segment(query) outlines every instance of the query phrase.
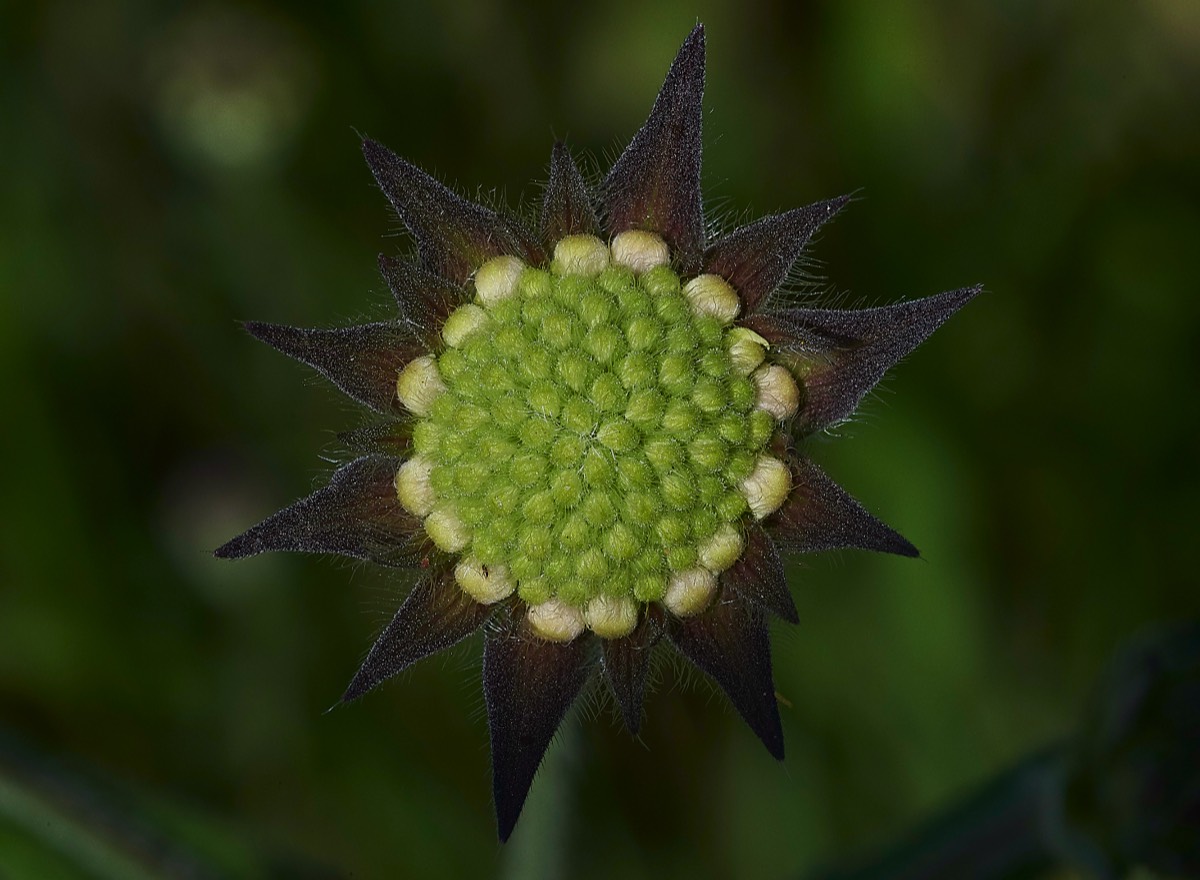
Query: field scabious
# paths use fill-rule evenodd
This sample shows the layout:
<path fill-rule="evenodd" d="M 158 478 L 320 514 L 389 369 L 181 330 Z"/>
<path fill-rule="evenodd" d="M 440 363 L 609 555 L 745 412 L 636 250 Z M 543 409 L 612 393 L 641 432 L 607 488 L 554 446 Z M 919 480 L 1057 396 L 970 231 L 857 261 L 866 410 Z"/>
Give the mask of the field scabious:
<path fill-rule="evenodd" d="M 371 139 L 362 142 L 367 164 L 416 245 L 415 255 L 379 260 L 400 312 L 393 319 L 346 328 L 313 330 L 250 322 L 249 333 L 311 367 L 384 418 L 346 438 L 361 456 L 341 466 L 327 485 L 217 549 L 227 559 L 276 550 L 333 553 L 421 571 L 418 580 L 345 692 L 353 700 L 416 662 L 484 629 L 483 682 L 491 739 L 495 806 L 501 839 L 511 834 L 541 759 L 563 717 L 591 676 L 602 674 L 631 732 L 639 729 L 651 652 L 667 643 L 714 680 L 773 756 L 782 759 L 785 744 L 773 686 L 768 617 L 797 621 L 781 555 L 851 547 L 916 557 L 913 545 L 866 511 L 800 451 L 802 438 L 847 418 L 882 375 L 980 290 L 976 286 L 887 307 L 853 311 L 800 307 L 777 294 L 815 232 L 846 205 L 842 196 L 752 222 L 709 240 L 700 187 L 705 35 L 700 25 L 687 37 L 644 124 L 594 192 L 563 145 L 555 145 L 538 225 L 463 198 Z"/>

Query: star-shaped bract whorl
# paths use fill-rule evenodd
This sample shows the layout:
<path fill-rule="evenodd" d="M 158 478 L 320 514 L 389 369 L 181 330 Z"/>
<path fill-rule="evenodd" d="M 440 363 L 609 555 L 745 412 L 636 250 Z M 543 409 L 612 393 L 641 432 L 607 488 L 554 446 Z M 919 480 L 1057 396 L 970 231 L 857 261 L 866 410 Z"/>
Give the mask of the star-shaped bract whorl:
<path fill-rule="evenodd" d="M 340 468 L 326 486 L 221 546 L 216 555 L 233 559 L 271 550 L 331 553 L 420 570 L 417 582 L 343 695 L 352 701 L 415 663 L 485 628 L 483 685 L 491 738 L 495 805 L 501 840 L 510 836 L 549 741 L 590 676 L 601 672 L 629 731 L 639 731 L 650 656 L 663 637 L 718 685 L 774 757 L 783 759 L 784 741 L 772 677 L 768 617 L 798 621 L 779 553 L 858 548 L 915 557 L 915 547 L 872 515 L 794 447 L 795 441 L 847 418 L 884 373 L 980 291 L 978 286 L 861 312 L 803 308 L 772 301 L 816 232 L 847 204 L 844 196 L 757 220 L 706 243 L 700 180 L 705 33 L 698 25 L 684 42 L 646 121 L 593 195 L 564 145 L 555 144 L 537 232 L 514 217 L 464 198 L 372 140 L 362 142 L 367 164 L 417 247 L 415 258 L 379 257 L 380 270 L 399 306 L 394 320 L 335 330 L 307 330 L 251 322 L 252 335 L 316 370 L 348 395 L 389 419 L 340 435 L 347 448 L 364 455 Z M 663 550 L 700 564 L 677 570 L 649 560 L 646 588 L 601 583 L 573 604 L 574 585 L 560 579 L 546 594 L 538 569 L 482 563 L 466 552 L 473 535 L 460 510 L 447 510 L 439 484 L 489 473 L 483 452 L 447 439 L 457 470 L 422 457 L 452 365 L 464 338 L 501 323 L 501 300 L 525 285 L 568 299 L 592 277 L 621 302 L 679 284 L 696 312 L 695 326 L 720 342 L 695 354 L 695 367 L 757 395 L 746 405 L 772 416 L 719 422 L 732 450 L 756 449 L 718 506 L 695 508 L 722 539 L 676 546 L 662 519 Z M 635 513 L 647 486 L 678 494 L 679 482 L 668 463 L 652 479 L 620 455 L 638 441 L 672 450 L 640 422 L 642 436 L 618 421 L 605 442 L 621 470 L 605 496 Z M 637 547 L 638 535 L 597 501 L 606 543 L 581 548 L 600 567 Z M 737 437 L 763 420 L 776 429 L 759 447 Z M 703 404 L 713 385 L 697 383 L 684 389 Z M 542 496 L 524 501 L 525 516 L 541 515 Z M 692 458 L 720 454 L 694 440 Z M 521 449 L 495 442 L 488 448 L 519 456 Z M 570 473 L 556 484 L 573 500 Z M 633 387 L 637 371 L 614 373 Z M 650 300 L 650 306 L 668 314 L 670 303 Z M 605 404 L 595 383 L 590 403 Z M 635 320 L 625 326 L 633 346 Z"/>

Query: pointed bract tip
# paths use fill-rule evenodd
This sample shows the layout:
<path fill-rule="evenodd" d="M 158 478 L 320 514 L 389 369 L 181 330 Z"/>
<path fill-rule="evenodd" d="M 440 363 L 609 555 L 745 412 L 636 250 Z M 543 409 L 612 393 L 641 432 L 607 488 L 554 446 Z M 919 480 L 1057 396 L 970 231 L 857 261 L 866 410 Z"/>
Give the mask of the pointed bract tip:
<path fill-rule="evenodd" d="M 556 731 L 587 680 L 590 670 L 588 640 L 580 638 L 564 643 L 544 641 L 533 635 L 522 615 L 512 608 L 506 618 L 501 612 L 501 623 L 485 640 L 483 664 L 483 682 L 491 744 L 493 780 L 493 795 L 499 838 L 506 842 L 517 821 L 538 768 Z"/>
<path fill-rule="evenodd" d="M 400 461 L 390 456 L 368 455 L 339 467 L 325 486 L 260 522 L 215 551 L 216 558 L 235 559 L 267 552 L 294 552 L 334 554 L 396 566 L 412 566 L 422 557 L 424 538 L 419 521 L 406 512 L 397 501 L 394 480 Z"/>
<path fill-rule="evenodd" d="M 424 171 L 373 141 L 366 139 L 363 143 L 364 157 L 378 185 L 415 241 L 421 266 L 428 271 L 459 284 L 465 283 L 479 266 L 491 257 L 512 253 L 528 262 L 540 262 L 544 256 L 539 245 L 533 241 L 520 222 L 491 208 L 464 198 Z"/>
<path fill-rule="evenodd" d="M 961 307 L 981 293 L 986 289 L 982 283 L 977 284 L 951 291 L 946 292 L 943 296 L 952 299 L 958 300 Z"/>
<path fill-rule="evenodd" d="M 391 413 L 397 409 L 395 383 L 398 372 L 421 346 L 400 323 L 393 321 L 328 329 L 311 329 L 248 321 L 243 325 L 249 334 L 286 355 L 314 369 L 350 397 L 382 413 Z"/>
<path fill-rule="evenodd" d="M 836 216 L 851 198 L 845 195 L 765 217 L 735 229 L 720 238 L 709 247 L 705 257 L 706 270 L 725 278 L 737 291 L 742 301 L 743 314 L 751 315 L 764 305 L 772 293 L 784 283 L 817 231 Z"/>
<path fill-rule="evenodd" d="M 257 340 L 272 344 L 270 340 L 278 336 L 278 332 L 282 326 L 260 321 L 241 321 L 241 326 L 246 332 Z"/>
<path fill-rule="evenodd" d="M 684 271 L 690 273 L 699 266 L 704 251 L 705 229 L 700 186 L 702 151 L 703 96 L 705 76 L 704 29 L 698 25 L 684 42 L 669 69 L 647 119 L 610 170 L 601 187 L 607 233 L 611 236 L 633 229 L 659 234 L 671 246 Z"/>
<path fill-rule="evenodd" d="M 227 542 L 214 550 L 212 554 L 214 558 L 223 559 L 238 559 L 253 553 L 244 552 L 245 542 L 242 535 Z"/>
<path fill-rule="evenodd" d="M 980 284 L 922 298 L 863 310 L 788 308 L 752 315 L 745 324 L 795 359 L 805 374 L 805 401 L 793 429 L 801 437 L 836 424 L 850 416 L 863 398 L 892 367 L 926 341 L 943 324 L 983 290 Z"/>
<path fill-rule="evenodd" d="M 698 23 L 689 34 L 683 43 L 669 70 L 668 77 L 677 71 L 692 79 L 698 79 L 698 86 L 702 91 L 705 74 L 706 60 L 706 38 L 704 25 Z"/>
<path fill-rule="evenodd" d="M 353 701 L 421 660 L 457 644 L 477 631 L 494 611 L 493 607 L 480 604 L 460 589 L 451 570 L 447 567 L 428 576 L 417 583 L 378 638 L 343 694 L 341 703 Z"/>
<path fill-rule="evenodd" d="M 768 629 L 762 608 L 737 596 L 724 594 L 704 614 L 672 621 L 668 634 L 679 651 L 703 672 L 712 678 L 726 694 L 738 712 L 762 742 L 772 756 L 779 760 L 784 758 L 784 739 L 773 682 Z"/>
<path fill-rule="evenodd" d="M 921 554 L 918 548 L 902 536 L 896 533 L 893 541 L 890 546 L 882 549 L 883 552 L 908 558 L 920 558 Z"/>
<path fill-rule="evenodd" d="M 792 552 L 805 553 L 849 549 L 859 549 L 916 558 L 920 555 L 916 547 L 897 532 L 869 512 L 816 464 L 804 457 L 792 460 L 793 491 L 783 505 L 766 521 L 768 530 L 780 548 Z"/>
<path fill-rule="evenodd" d="M 387 157 L 394 157 L 393 153 L 376 141 L 369 137 L 362 137 L 361 148 L 364 155 L 369 164 Z"/>

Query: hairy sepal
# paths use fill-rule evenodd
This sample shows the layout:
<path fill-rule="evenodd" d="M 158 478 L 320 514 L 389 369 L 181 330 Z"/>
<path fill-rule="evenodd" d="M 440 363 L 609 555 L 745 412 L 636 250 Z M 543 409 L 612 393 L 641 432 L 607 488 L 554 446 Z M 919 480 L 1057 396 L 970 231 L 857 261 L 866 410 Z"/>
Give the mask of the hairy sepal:
<path fill-rule="evenodd" d="M 396 301 L 402 324 L 427 347 L 435 347 L 440 339 L 441 328 L 452 311 L 469 299 L 465 288 L 424 269 L 414 262 L 379 254 L 378 261 L 380 272 Z"/>
<path fill-rule="evenodd" d="M 412 590 L 375 643 L 342 697 L 343 702 L 357 699 L 413 664 L 462 641 L 478 630 L 494 610 L 493 606 L 481 605 L 463 591 L 456 582 L 451 566 L 443 566 L 438 571 L 422 578 Z"/>
<path fill-rule="evenodd" d="M 460 284 L 465 283 L 479 266 L 490 258 L 503 255 L 517 256 L 530 263 L 540 263 L 543 258 L 541 248 L 534 239 L 516 220 L 458 195 L 433 177 L 369 138 L 363 141 L 364 156 L 378 184 L 415 241 L 422 265 L 431 272 Z"/>
<path fill-rule="evenodd" d="M 619 709 L 627 730 L 636 737 L 640 728 L 645 689 L 650 660 L 654 647 L 661 635 L 661 612 L 650 606 L 634 632 L 624 638 L 603 640 L 603 667 L 606 681 Z"/>
<path fill-rule="evenodd" d="M 746 530 L 744 550 L 736 562 L 720 576 L 721 581 L 727 590 L 758 605 L 789 623 L 796 624 L 800 620 L 786 578 L 782 560 L 772 539 L 759 523 L 750 523 Z"/>
<path fill-rule="evenodd" d="M 217 558 L 241 558 L 274 551 L 335 554 L 392 566 L 416 565 L 424 556 L 427 546 L 420 522 L 401 507 L 396 495 L 394 480 L 400 461 L 388 456 L 370 456 L 358 459 L 339 468 L 326 486 L 273 515 L 215 550 Z"/>
<path fill-rule="evenodd" d="M 889 306 L 855 311 L 798 308 L 759 313 L 744 323 L 772 343 L 778 360 L 785 362 L 803 385 L 804 400 L 794 428 L 802 436 L 843 421 L 852 414 L 865 394 L 874 387 L 891 367 L 925 341 L 941 325 L 982 290 L 980 285 Z"/>
<path fill-rule="evenodd" d="M 545 641 L 534 635 L 518 605 L 495 616 L 498 625 L 490 629 L 484 645 L 483 682 L 491 744 L 494 801 L 500 841 L 507 841 L 517 822 L 537 770 L 558 727 L 591 673 L 588 638 L 577 638 L 565 643 Z"/>
<path fill-rule="evenodd" d="M 673 643 L 685 657 L 715 681 L 773 757 L 781 761 L 784 756 L 784 740 L 774 689 L 768 627 L 761 607 L 725 590 L 707 612 L 693 617 L 672 619 L 668 632 Z"/>
<path fill-rule="evenodd" d="M 816 231 L 835 216 L 849 200 L 850 196 L 843 196 L 763 218 L 738 228 L 717 240 L 706 251 L 703 271 L 723 277 L 740 295 L 743 317 L 753 314 L 784 281 Z"/>
<path fill-rule="evenodd" d="M 791 463 L 793 489 L 783 506 L 764 522 L 777 544 L 787 551 L 805 553 L 854 548 L 911 557 L 919 556 L 918 549 L 897 532 L 872 515 L 819 467 L 808 459 L 796 458 Z"/>
<path fill-rule="evenodd" d="M 575 235 L 596 235 L 599 231 L 599 224 L 584 180 L 566 145 L 556 141 L 552 151 L 549 179 L 544 196 L 541 214 L 541 229 L 543 242 L 548 250 L 565 237 Z"/>
<path fill-rule="evenodd" d="M 703 26 L 698 24 L 688 37 L 671 66 L 649 116 L 611 170 L 602 185 L 606 229 L 610 236 L 633 228 L 659 233 L 677 255 L 683 272 L 692 272 L 699 266 L 704 248 L 704 224 L 700 182 L 702 154 L 702 103 L 705 75 L 705 36 Z"/>
<path fill-rule="evenodd" d="M 397 322 L 377 323 L 330 329 L 306 329 L 260 322 L 247 322 L 244 326 L 251 335 L 290 357 L 311 367 L 351 398 L 381 413 L 394 413 L 402 411 L 396 396 L 396 378 L 404 365 L 421 352 L 421 345 Z"/>

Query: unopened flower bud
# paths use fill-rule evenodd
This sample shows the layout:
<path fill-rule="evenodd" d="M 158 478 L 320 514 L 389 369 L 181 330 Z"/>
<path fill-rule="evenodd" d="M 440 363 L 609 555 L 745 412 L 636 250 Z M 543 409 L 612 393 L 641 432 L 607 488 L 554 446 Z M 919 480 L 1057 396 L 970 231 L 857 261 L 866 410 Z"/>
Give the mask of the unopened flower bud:
<path fill-rule="evenodd" d="M 586 625 L 583 614 L 579 609 L 556 598 L 530 607 L 527 616 L 532 629 L 540 637 L 550 641 L 561 642 L 569 642 L 580 634 Z"/>
<path fill-rule="evenodd" d="M 612 639 L 623 637 L 632 632 L 637 625 L 638 615 L 638 606 L 631 598 L 599 595 L 589 601 L 583 613 L 587 626 L 601 638 Z"/>
<path fill-rule="evenodd" d="M 799 408 L 800 395 L 798 387 L 790 372 L 782 366 L 775 364 L 760 369 L 751 376 L 758 390 L 757 406 L 768 412 L 778 420 L 783 421 L 794 415 Z"/>
<path fill-rule="evenodd" d="M 711 316 L 725 323 L 732 321 L 737 315 L 740 309 L 740 301 L 736 292 L 723 278 L 712 274 L 702 274 L 691 280 L 684 286 L 683 291 L 698 314 Z"/>
<path fill-rule="evenodd" d="M 479 302 L 486 306 L 491 306 L 512 295 L 516 290 L 517 284 L 525 267 L 522 261 L 512 256 L 499 256 L 489 260 L 479 267 L 475 275 L 476 294 Z"/>
<path fill-rule="evenodd" d="M 755 518 L 760 520 L 772 513 L 781 506 L 791 490 L 791 477 L 789 469 L 784 462 L 772 456 L 764 455 L 758 459 L 753 472 L 739 486 Z"/>
<path fill-rule="evenodd" d="M 697 567 L 674 573 L 670 576 L 663 602 L 669 611 L 679 617 L 692 616 L 706 610 L 717 590 L 717 577 L 710 569 Z"/>
<path fill-rule="evenodd" d="M 485 565 L 473 557 L 467 557 L 459 562 L 454 569 L 455 580 L 464 591 L 481 604 L 493 604 L 509 596 L 514 592 L 516 585 L 507 567 L 503 565 Z"/>
<path fill-rule="evenodd" d="M 445 508 L 437 508 L 425 519 L 424 526 L 426 532 L 435 545 L 447 552 L 458 552 L 465 548 L 470 541 L 471 535 L 469 530 L 453 511 Z"/>
<path fill-rule="evenodd" d="M 668 263 L 670 259 L 669 248 L 663 239 L 654 233 L 638 230 L 630 230 L 618 234 L 613 239 L 611 249 L 613 262 L 626 267 L 638 274 Z"/>
<path fill-rule="evenodd" d="M 797 249 L 848 201 L 844 196 L 743 226 L 706 246 L 700 175 L 705 33 L 698 24 L 684 43 L 649 118 L 597 189 L 589 187 L 563 144 L 553 150 L 537 239 L 515 217 L 468 200 L 369 138 L 361 146 L 376 181 L 417 243 L 416 262 L 381 257 L 380 268 L 404 319 L 322 331 L 250 321 L 247 332 L 319 372 L 354 399 L 388 418 L 344 439 L 349 449 L 377 450 L 340 466 L 329 484 L 216 549 L 220 558 L 241 558 L 270 549 L 332 552 L 385 564 L 427 568 L 343 695 L 349 701 L 487 623 L 483 686 L 493 750 L 493 788 L 500 841 L 511 835 L 539 760 L 597 658 L 591 634 L 604 639 L 607 683 L 630 731 L 638 731 L 650 652 L 665 623 L 680 653 L 724 690 L 773 756 L 782 758 L 784 746 L 762 613 L 741 605 L 745 599 L 792 621 L 797 613 L 782 588 L 776 550 L 858 546 L 913 556 L 913 546 L 867 515 L 820 471 L 786 446 L 790 429 L 806 435 L 847 417 L 881 374 L 979 291 L 977 286 L 865 313 L 818 310 L 751 320 L 770 340 L 732 322 L 775 294 Z M 769 535 L 754 523 L 789 501 L 791 474 L 821 496 L 795 516 L 774 516 Z M 1190 817 L 1188 799 L 1162 813 L 1147 798 L 1123 798 L 1139 818 Z M 1135 785 L 1156 796 L 1162 777 L 1131 765 Z M 1193 735 L 1161 767 L 1172 772 L 1195 752 Z M 805 351 L 812 336 L 831 342 L 818 364 Z M 1183 797 L 1195 797 L 1191 780 L 1178 773 Z M 815 381 L 822 381 L 820 407 L 810 400 Z M 1097 791 L 1095 802 L 1107 808 L 1111 796 Z"/>
<path fill-rule="evenodd" d="M 403 463 L 397 473 L 395 482 L 398 499 L 403 507 L 411 513 L 419 517 L 427 516 L 434 507 L 435 497 L 431 482 L 432 462 L 420 456 L 414 456 Z"/>
<path fill-rule="evenodd" d="M 447 389 L 440 374 L 434 357 L 427 355 L 416 358 L 407 364 L 401 371 L 397 379 L 397 395 L 402 404 L 415 415 L 420 416 L 428 415 L 435 400 Z"/>
<path fill-rule="evenodd" d="M 728 569 L 741 555 L 744 545 L 742 536 L 738 529 L 730 523 L 721 526 L 713 536 L 699 547 L 698 556 L 700 564 L 711 572 L 718 573 Z"/>
<path fill-rule="evenodd" d="M 734 327 L 728 334 L 730 357 L 735 368 L 744 375 L 749 375 L 762 364 L 769 344 L 767 340 L 754 331 L 744 327 Z"/>
<path fill-rule="evenodd" d="M 589 235 L 571 235 L 560 240 L 556 245 L 554 251 L 554 260 L 563 274 L 590 276 L 597 275 L 609 265 L 609 249 L 599 238 Z"/>
<path fill-rule="evenodd" d="M 469 336 L 484 326 L 489 320 L 486 310 L 475 304 L 469 303 L 454 310 L 448 317 L 443 325 L 442 334 L 444 341 L 451 347 L 458 347 Z"/>

